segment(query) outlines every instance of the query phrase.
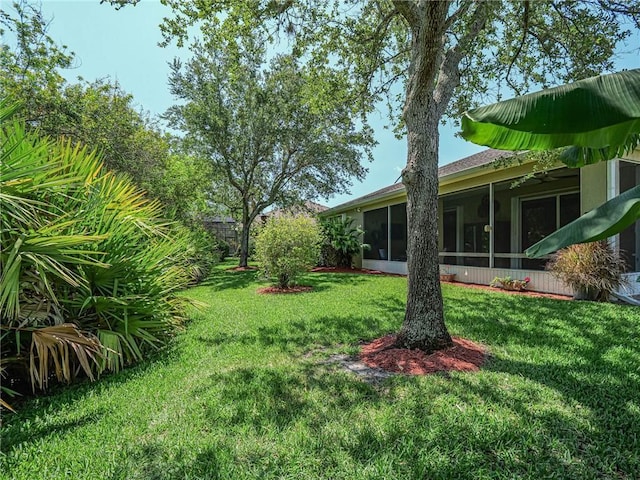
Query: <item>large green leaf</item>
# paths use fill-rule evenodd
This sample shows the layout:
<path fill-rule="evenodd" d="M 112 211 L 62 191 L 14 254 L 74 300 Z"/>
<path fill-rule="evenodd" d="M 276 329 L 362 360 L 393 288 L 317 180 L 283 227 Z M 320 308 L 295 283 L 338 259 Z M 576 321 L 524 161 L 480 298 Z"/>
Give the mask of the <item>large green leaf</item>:
<path fill-rule="evenodd" d="M 563 158 L 569 166 L 578 167 L 601 160 L 607 160 L 615 157 L 637 145 L 640 128 L 640 68 L 607 75 L 603 75 L 548 89 L 471 110 L 464 114 L 462 120 L 462 136 L 473 143 L 506 150 L 546 150 L 569 146 L 576 147 Z"/>
<path fill-rule="evenodd" d="M 640 185 L 629 190 L 585 214 L 551 234 L 529 248 L 525 252 L 527 256 L 535 258 L 554 252 L 560 249 L 573 244 L 590 242 L 604 239 L 616 234 L 633 224 L 640 216 Z"/>

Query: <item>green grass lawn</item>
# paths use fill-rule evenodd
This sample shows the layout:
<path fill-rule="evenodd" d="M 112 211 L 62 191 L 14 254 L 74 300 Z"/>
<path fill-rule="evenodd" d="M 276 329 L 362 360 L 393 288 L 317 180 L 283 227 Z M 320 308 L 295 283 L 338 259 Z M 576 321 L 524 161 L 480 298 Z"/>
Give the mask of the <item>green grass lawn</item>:
<path fill-rule="evenodd" d="M 407 279 L 399 277 L 326 274 L 308 274 L 303 283 L 314 285 L 315 292 L 297 295 L 258 295 L 255 272 L 218 272 L 205 284 L 186 293 L 191 297 L 207 303 L 170 347 L 151 361 L 91 384 L 76 385 L 20 404 L 18 415 L 3 415 L 0 478 L 23 479 L 232 479 L 253 478 L 410 479 L 497 478 L 640 479 L 640 309 L 632 307 L 539 299 L 444 286 L 447 323 L 452 333 L 487 345 L 492 356 L 481 372 L 417 377 L 396 376 L 374 386 L 322 361 L 335 352 L 356 353 L 358 342 L 398 330 L 402 321 Z"/>

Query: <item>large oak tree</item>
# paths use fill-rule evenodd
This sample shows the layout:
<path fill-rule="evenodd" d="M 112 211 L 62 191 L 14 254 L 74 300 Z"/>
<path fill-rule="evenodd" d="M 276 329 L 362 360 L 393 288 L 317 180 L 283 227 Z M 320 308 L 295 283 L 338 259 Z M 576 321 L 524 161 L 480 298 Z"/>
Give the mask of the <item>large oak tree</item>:
<path fill-rule="evenodd" d="M 275 41 L 287 37 L 293 51 L 314 63 L 328 62 L 338 65 L 351 80 L 351 87 L 362 92 L 361 108 L 366 112 L 372 96 L 394 91 L 392 86 L 400 81 L 405 92 L 395 97 L 401 107 L 401 121 L 408 143 L 407 163 L 401 176 L 407 192 L 408 240 L 408 293 L 405 320 L 398 338 L 401 345 L 430 351 L 447 346 L 451 341 L 444 322 L 438 263 L 437 220 L 439 125 L 445 116 L 457 115 L 487 98 L 498 99 L 505 90 L 521 94 L 534 87 L 539 88 L 587 77 L 612 69 L 612 58 L 617 45 L 631 35 L 631 30 L 640 27 L 640 1 L 584 0 L 497 1 L 467 0 L 434 1 L 422 0 L 256 0 L 190 2 L 163 0 L 175 13 L 161 27 L 168 41 L 184 42 L 190 32 L 189 26 L 197 25 L 211 37 L 251 36 L 258 32 Z M 113 0 L 118 4 L 132 3 L 127 0 Z"/>
<path fill-rule="evenodd" d="M 171 92 L 182 102 L 169 110 L 166 115 L 172 125 L 185 133 L 184 143 L 189 150 L 209 160 L 216 180 L 212 196 L 215 200 L 239 212 L 241 221 L 240 266 L 247 266 L 250 228 L 256 217 L 273 204 L 284 207 L 346 191 L 353 177 L 362 178 L 366 170 L 361 163 L 362 157 L 369 153 L 373 142 L 369 128 L 356 124 L 350 99 L 345 94 L 344 76 L 333 69 L 322 67 L 300 67 L 293 56 L 279 55 L 272 59 L 267 69 L 264 47 L 252 37 L 224 44 L 224 48 L 215 48 L 206 43 L 195 45 L 193 58 L 184 66 L 178 60 L 173 63 L 170 79 Z"/>

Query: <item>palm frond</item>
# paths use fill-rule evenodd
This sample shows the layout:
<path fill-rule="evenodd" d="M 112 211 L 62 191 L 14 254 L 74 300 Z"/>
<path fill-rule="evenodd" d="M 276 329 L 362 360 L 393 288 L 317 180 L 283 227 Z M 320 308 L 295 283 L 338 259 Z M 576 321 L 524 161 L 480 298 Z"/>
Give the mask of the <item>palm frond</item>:
<path fill-rule="evenodd" d="M 104 349 L 97 337 L 89 333 L 80 331 L 75 324 L 67 323 L 60 325 L 31 329 L 32 340 L 30 354 L 30 369 L 31 379 L 34 390 L 36 385 L 42 389 L 47 389 L 52 364 L 58 381 L 70 382 L 74 375 L 75 360 L 90 379 L 94 380 L 93 366 L 100 367 L 100 360 L 104 354 Z"/>

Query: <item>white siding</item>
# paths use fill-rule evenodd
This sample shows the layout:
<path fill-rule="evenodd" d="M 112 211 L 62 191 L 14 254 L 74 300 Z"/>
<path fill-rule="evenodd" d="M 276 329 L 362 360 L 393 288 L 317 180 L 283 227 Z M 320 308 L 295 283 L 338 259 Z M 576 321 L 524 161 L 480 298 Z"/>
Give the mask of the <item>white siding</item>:
<path fill-rule="evenodd" d="M 509 269 L 476 267 L 465 266 L 443 265 L 441 270 L 450 273 L 456 273 L 456 282 L 485 285 L 489 285 L 495 277 L 504 277 L 509 276 L 515 279 L 523 279 L 528 276 L 531 280 L 527 289 L 533 291 L 566 295 L 573 295 L 573 290 L 560 282 L 548 272 L 542 271 Z M 404 262 L 396 262 L 376 260 L 365 260 L 363 262 L 363 268 L 398 274 L 407 274 L 407 264 Z"/>

